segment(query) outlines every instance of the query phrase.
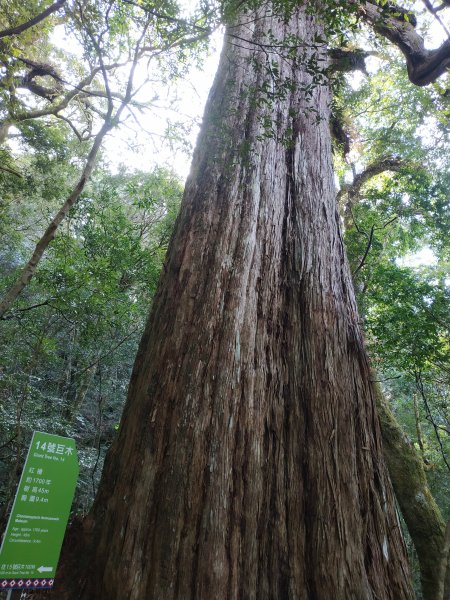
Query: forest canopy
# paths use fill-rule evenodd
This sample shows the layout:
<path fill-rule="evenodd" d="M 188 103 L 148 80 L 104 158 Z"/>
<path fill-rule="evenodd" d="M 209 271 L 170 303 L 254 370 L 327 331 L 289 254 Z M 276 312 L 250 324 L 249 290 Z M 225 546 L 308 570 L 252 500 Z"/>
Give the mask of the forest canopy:
<path fill-rule="evenodd" d="M 37 430 L 75 437 L 82 467 L 72 514 L 75 520 L 88 514 L 97 491 L 106 452 L 118 434 L 136 352 L 161 277 L 165 278 L 165 258 L 176 224 L 184 188 L 180 176 L 157 157 L 190 145 L 192 113 L 177 102 L 178 89 L 196 84 L 213 35 L 222 31 L 226 45 L 250 53 L 246 69 L 263 71 L 254 86 L 241 90 L 258 113 L 257 145 L 277 143 L 288 152 L 296 131 L 296 114 L 288 114 L 293 123 L 281 132 L 275 107 L 300 89 L 307 114 L 322 126 L 323 117 L 313 103 L 318 88 L 331 88 L 329 128 L 332 138 L 336 207 L 357 299 L 360 322 L 371 361 L 373 382 L 377 383 L 384 399 L 379 406 L 382 427 L 398 428 L 400 439 L 413 453 L 442 524 L 450 521 L 450 347 L 449 343 L 450 271 L 450 139 L 450 8 L 447 2 L 403 2 L 401 7 L 383 0 L 366 2 L 330 0 L 308 4 L 305 10 L 323 20 L 323 31 L 308 46 L 297 36 L 280 38 L 271 29 L 259 43 L 244 35 L 254 11 L 265 10 L 286 23 L 298 4 L 281 0 L 263 6 L 261 2 L 188 3 L 121 0 L 0 1 L 0 412 L 1 523 L 4 530 L 32 432 Z M 420 554 L 395 478 L 393 462 L 387 461 L 398 502 L 417 597 L 428 600 Z M 131 150 L 120 165 L 111 152 L 116 135 L 126 140 L 151 168 L 135 168 Z M 301 89 L 283 67 L 301 62 L 307 75 Z M 240 165 L 251 164 L 253 147 L 244 140 L 237 153 Z M 244 13 L 250 16 L 244 28 L 233 25 Z M 177 117 L 164 127 L 168 112 Z M 223 129 L 224 147 L 232 136 Z"/>

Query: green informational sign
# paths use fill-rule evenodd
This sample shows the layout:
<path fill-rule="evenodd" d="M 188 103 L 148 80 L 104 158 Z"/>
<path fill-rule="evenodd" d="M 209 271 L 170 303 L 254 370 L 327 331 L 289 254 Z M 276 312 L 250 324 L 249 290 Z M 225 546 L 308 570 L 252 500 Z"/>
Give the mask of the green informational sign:
<path fill-rule="evenodd" d="M 34 432 L 17 491 L 16 496 L 0 551 L 0 589 L 39 589 L 52 587 L 78 476 L 78 463 L 75 443 L 73 439 L 40 432 Z"/>

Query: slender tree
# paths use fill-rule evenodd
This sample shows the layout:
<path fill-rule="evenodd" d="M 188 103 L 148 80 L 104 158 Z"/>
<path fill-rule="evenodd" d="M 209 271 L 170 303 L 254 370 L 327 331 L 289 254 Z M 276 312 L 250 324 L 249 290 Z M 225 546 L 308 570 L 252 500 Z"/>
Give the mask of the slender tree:
<path fill-rule="evenodd" d="M 112 129 L 118 126 L 126 113 L 133 115 L 133 108 L 145 108 L 134 99 L 141 86 L 135 86 L 135 73 L 140 60 L 154 61 L 179 49 L 193 49 L 210 33 L 210 29 L 158 13 L 158 21 L 152 11 L 138 5 L 134 7 L 136 14 L 131 13 L 130 3 L 112 0 L 107 0 L 104 4 L 75 2 L 71 15 L 70 25 L 78 32 L 88 57 L 89 73 L 81 80 L 74 84 L 63 78 L 55 66 L 27 58 L 23 49 L 10 48 L 2 42 L 0 49 L 7 57 L 2 56 L 6 76 L 0 81 L 0 97 L 3 101 L 0 112 L 0 146 L 8 139 L 11 126 L 49 117 L 58 118 L 68 124 L 80 142 L 94 138 L 78 180 L 57 211 L 37 242 L 32 254 L 15 281 L 0 300 L 0 321 L 4 318 L 35 274 L 40 261 L 72 207 L 76 204 L 90 177 L 105 138 Z M 61 0 L 20 26 L 7 28 L 3 33 L 5 37 L 15 36 L 43 21 L 65 3 Z M 65 116 L 64 111 L 78 104 L 78 111 L 88 123 L 84 132 L 80 132 L 80 115 Z M 25 102 L 17 99 L 17 88 L 26 89 L 30 94 L 26 99 L 38 105 L 30 110 Z M 179 68 L 172 67 L 174 77 L 179 75 L 187 65 Z M 94 136 L 92 129 L 95 120 L 99 130 Z M 19 173 L 6 166 L 8 172 L 20 177 Z M 120 83 L 113 86 L 113 75 L 119 78 Z M 41 84 L 42 79 L 51 83 Z"/>

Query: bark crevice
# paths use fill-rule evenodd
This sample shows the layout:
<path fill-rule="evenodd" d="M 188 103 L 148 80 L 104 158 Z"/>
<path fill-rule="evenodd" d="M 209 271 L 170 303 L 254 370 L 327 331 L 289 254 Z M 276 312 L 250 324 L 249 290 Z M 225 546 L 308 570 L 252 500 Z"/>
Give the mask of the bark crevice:
<path fill-rule="evenodd" d="M 99 494 L 91 515 L 95 534 L 85 547 L 98 581 L 89 581 L 83 596 L 75 596 L 67 578 L 61 600 L 131 599 L 198 600 L 307 600 L 331 598 L 338 600 L 413 600 L 409 583 L 402 571 L 406 553 L 396 523 L 392 492 L 384 464 L 367 360 L 358 326 L 358 315 L 336 213 L 336 195 L 332 170 L 328 87 L 316 85 L 309 100 L 302 90 L 313 81 L 305 66 L 289 63 L 273 52 L 281 78 L 297 83 L 262 113 L 251 94 L 270 74 L 266 70 L 267 53 L 226 42 L 206 112 L 165 270 L 137 356 L 118 439 L 106 463 Z M 291 34 L 310 42 L 323 33 L 320 24 L 300 6 L 288 23 L 262 13 L 246 19 L 245 37 L 264 42 L 268 32 L 282 39 Z M 262 117 L 271 115 L 277 135 L 266 137 Z M 292 109 L 297 117 L 290 149 L 283 141 L 290 130 Z M 389 531 L 389 561 L 383 555 L 384 535 Z M 123 531 L 124 496 L 131 519 Z"/>

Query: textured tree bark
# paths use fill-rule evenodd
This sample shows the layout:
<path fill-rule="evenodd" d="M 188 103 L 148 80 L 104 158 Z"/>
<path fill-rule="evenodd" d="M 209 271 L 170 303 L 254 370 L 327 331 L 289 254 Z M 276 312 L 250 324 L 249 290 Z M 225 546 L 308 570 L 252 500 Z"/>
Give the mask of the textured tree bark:
<path fill-rule="evenodd" d="M 444 550 L 445 540 L 445 523 L 438 507 L 429 489 L 421 458 L 412 444 L 407 441 L 379 387 L 377 393 L 377 406 L 380 419 L 386 459 L 395 494 L 416 550 L 419 562 L 421 575 L 421 582 L 424 600 L 432 600 L 445 599 L 444 592 L 445 566 L 447 562 L 446 554 Z"/>
<path fill-rule="evenodd" d="M 285 61 L 263 46 L 268 29 L 279 39 L 296 34 L 309 43 L 322 29 L 301 7 L 288 23 L 266 15 L 243 15 L 241 24 L 230 29 L 207 108 L 181 210 L 160 285 L 138 353 L 119 434 L 108 456 L 100 489 L 92 513 L 68 544 L 57 598 L 69 599 L 226 600 L 230 599 L 317 600 L 412 600 L 405 552 L 382 454 L 382 444 L 368 364 L 358 324 L 358 317 L 337 216 L 328 121 L 330 97 L 326 86 L 314 86 L 311 100 L 306 100 L 301 87 L 312 83 L 303 61 Z M 275 101 L 270 113 L 276 136 L 264 139 L 258 90 L 268 82 L 268 60 L 278 62 L 280 75 L 298 83 Z"/>
<path fill-rule="evenodd" d="M 440 600 L 450 600 L 450 521 L 448 521 L 446 526 L 444 539 L 444 543 L 442 548 L 441 557 L 439 568 L 439 586 L 437 598 Z"/>

